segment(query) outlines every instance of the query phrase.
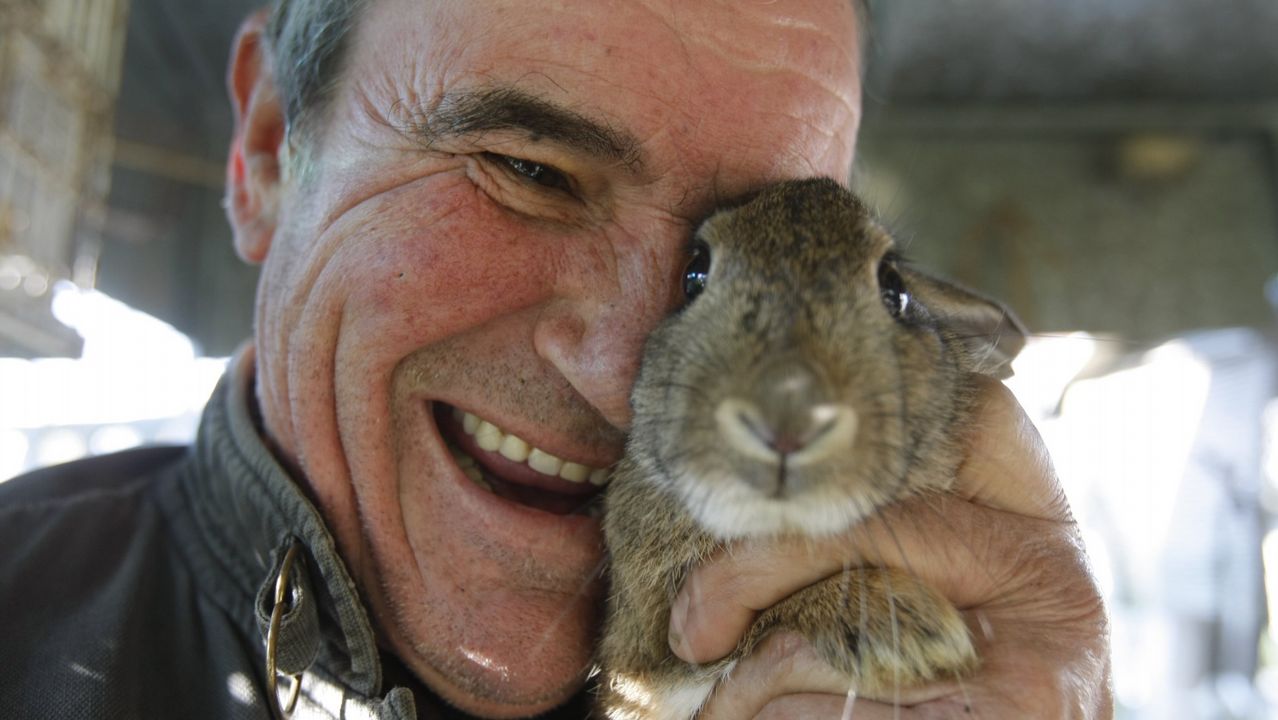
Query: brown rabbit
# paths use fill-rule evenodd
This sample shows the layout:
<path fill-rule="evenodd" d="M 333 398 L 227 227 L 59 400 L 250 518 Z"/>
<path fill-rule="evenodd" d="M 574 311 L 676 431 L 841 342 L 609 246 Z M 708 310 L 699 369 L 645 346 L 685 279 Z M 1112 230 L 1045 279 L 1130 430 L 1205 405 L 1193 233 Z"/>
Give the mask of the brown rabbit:
<path fill-rule="evenodd" d="M 690 303 L 656 329 L 647 344 L 633 397 L 634 418 L 628 449 L 606 495 L 604 527 L 611 560 L 611 590 L 601 650 L 600 716 L 612 720 L 686 719 L 692 717 L 736 663 L 774 629 L 805 635 L 830 665 L 846 674 L 849 690 L 875 694 L 972 670 L 978 661 L 966 626 L 951 603 L 903 572 L 878 568 L 855 569 L 810 586 L 762 613 L 734 653 L 715 663 L 691 666 L 670 653 L 667 636 L 670 602 L 691 569 L 731 540 L 784 535 L 817 536 L 845 531 L 885 505 L 917 492 L 949 488 L 963 451 L 955 438 L 970 412 L 974 393 L 967 373 L 1009 376 L 1009 363 L 1025 342 L 1017 319 L 999 304 L 907 268 L 894 250 L 892 237 L 877 224 L 859 199 L 831 179 L 782 182 L 710 217 L 696 231 L 684 285 Z"/>

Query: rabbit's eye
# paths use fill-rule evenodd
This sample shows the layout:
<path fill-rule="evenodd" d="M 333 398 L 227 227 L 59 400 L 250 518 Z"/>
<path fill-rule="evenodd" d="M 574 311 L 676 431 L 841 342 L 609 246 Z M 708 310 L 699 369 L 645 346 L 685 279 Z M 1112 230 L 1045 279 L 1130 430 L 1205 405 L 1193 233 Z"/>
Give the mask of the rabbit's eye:
<path fill-rule="evenodd" d="M 684 271 L 683 280 L 683 289 L 686 299 L 691 301 L 705 289 L 709 273 L 711 260 L 709 247 L 704 241 L 698 240 L 693 246 L 690 259 Z"/>
<path fill-rule="evenodd" d="M 892 318 L 900 319 L 904 316 L 909 306 L 911 299 L 903 280 L 894 263 L 888 260 L 884 260 L 879 264 L 878 279 L 881 299 Z"/>

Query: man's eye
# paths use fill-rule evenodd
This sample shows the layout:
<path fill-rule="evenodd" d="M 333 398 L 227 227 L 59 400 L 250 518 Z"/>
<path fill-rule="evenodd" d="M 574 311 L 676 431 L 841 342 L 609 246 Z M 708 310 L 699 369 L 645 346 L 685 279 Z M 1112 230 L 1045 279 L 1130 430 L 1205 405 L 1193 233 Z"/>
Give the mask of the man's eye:
<path fill-rule="evenodd" d="M 492 153 L 485 153 L 491 160 L 507 167 L 510 171 L 519 176 L 544 187 L 567 191 L 571 190 L 570 183 L 565 175 L 551 166 L 515 157 Z"/>

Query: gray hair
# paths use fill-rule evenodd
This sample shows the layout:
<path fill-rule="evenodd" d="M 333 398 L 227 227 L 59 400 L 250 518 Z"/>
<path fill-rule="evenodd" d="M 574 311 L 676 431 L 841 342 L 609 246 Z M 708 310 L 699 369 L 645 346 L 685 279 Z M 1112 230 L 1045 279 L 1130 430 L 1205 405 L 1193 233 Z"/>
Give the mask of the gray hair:
<path fill-rule="evenodd" d="M 283 169 L 303 177 L 309 176 L 312 133 L 316 132 L 341 73 L 346 42 L 367 0 L 276 0 L 264 32 L 285 117 L 288 158 Z"/>

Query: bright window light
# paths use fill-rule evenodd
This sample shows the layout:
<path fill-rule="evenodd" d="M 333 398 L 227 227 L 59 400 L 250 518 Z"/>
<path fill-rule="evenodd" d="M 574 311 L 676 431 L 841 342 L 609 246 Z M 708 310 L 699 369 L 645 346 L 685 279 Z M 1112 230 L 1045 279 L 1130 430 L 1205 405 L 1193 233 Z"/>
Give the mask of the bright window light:
<path fill-rule="evenodd" d="M 95 290 L 83 290 L 64 280 L 53 287 L 53 311 L 56 318 L 75 330 L 85 341 L 80 359 L 52 358 L 31 360 L 0 357 L 0 446 L 0 481 L 29 468 L 156 442 L 189 442 L 205 402 L 224 371 L 227 359 L 197 357 L 193 341 L 170 325 Z"/>

